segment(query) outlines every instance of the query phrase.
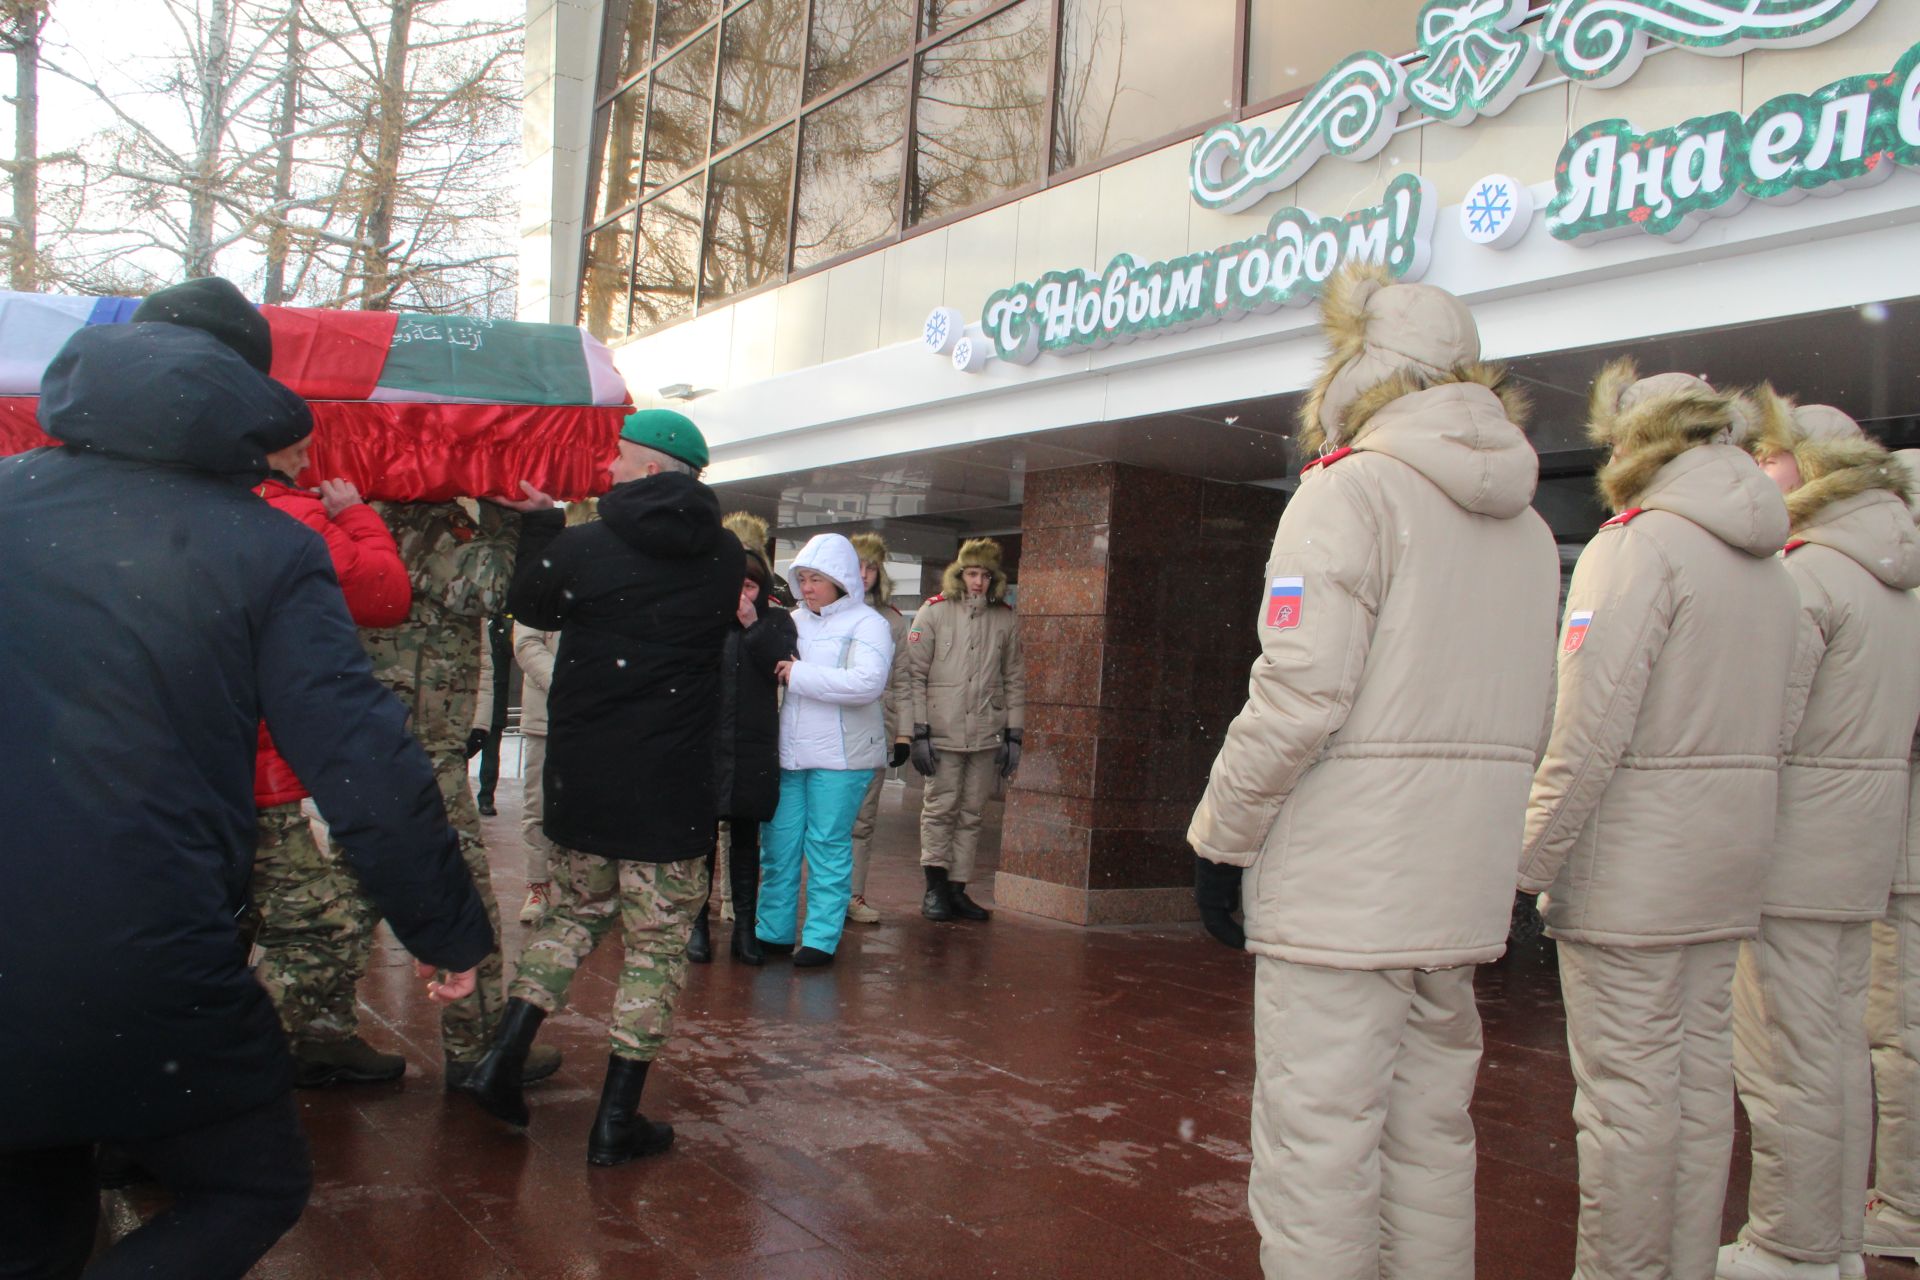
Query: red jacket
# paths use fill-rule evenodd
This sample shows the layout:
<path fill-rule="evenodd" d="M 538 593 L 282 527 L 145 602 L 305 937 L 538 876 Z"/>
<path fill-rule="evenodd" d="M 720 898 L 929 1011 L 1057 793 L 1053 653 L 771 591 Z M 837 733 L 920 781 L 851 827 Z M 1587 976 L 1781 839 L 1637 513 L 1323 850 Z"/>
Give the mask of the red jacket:
<path fill-rule="evenodd" d="M 392 627 L 407 619 L 411 606 L 411 582 L 393 538 L 377 514 L 366 504 L 356 504 L 330 519 L 320 498 L 272 477 L 254 490 L 270 505 L 313 529 L 325 539 L 353 621 L 361 627 Z M 302 800 L 309 793 L 275 749 L 264 722 L 260 725 L 255 788 L 256 806 L 261 809 Z"/>

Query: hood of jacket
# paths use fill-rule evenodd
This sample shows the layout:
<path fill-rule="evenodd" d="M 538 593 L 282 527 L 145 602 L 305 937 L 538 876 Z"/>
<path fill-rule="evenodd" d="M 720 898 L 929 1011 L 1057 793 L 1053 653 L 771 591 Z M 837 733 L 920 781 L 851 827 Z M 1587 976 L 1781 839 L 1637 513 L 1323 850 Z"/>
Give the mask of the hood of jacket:
<path fill-rule="evenodd" d="M 38 413 L 46 432 L 74 450 L 240 478 L 252 485 L 268 474 L 267 456 L 313 433 L 312 418 L 306 403 L 287 387 L 263 375 L 237 353 L 206 332 L 173 324 L 130 323 L 83 327 L 54 356 L 43 377 Z"/>
<path fill-rule="evenodd" d="M 1916 521 L 1920 521 L 1920 449 L 1905 449 L 1893 452 L 1892 457 L 1906 469 L 1909 483 L 1908 509 Z"/>
<path fill-rule="evenodd" d="M 788 579 L 796 581 L 799 570 L 808 569 L 826 576 L 838 585 L 845 594 L 843 600 L 834 602 L 828 610 L 849 600 L 864 605 L 864 583 L 858 554 L 846 536 L 835 534 L 818 534 L 809 540 L 790 564 Z M 806 608 L 803 602 L 799 607 Z"/>
<path fill-rule="evenodd" d="M 1784 544 L 1789 530 L 1786 506 L 1774 484 L 1743 449 L 1728 443 L 1692 446 L 1660 467 L 1632 504 L 1644 510 L 1662 510 L 1681 516 L 1711 533 L 1729 545 L 1760 558 L 1775 555 Z"/>
<path fill-rule="evenodd" d="M 1394 457 L 1418 471 L 1463 509 L 1476 514 L 1508 519 L 1529 508 L 1538 482 L 1538 456 L 1513 418 L 1522 408 L 1516 392 L 1509 402 L 1499 392 L 1505 381 L 1495 370 L 1479 366 L 1450 373 L 1442 384 L 1419 389 L 1408 374 L 1395 392 L 1396 379 L 1384 384 L 1355 405 L 1352 415 L 1360 419 L 1354 448 Z M 1384 397 L 1377 408 L 1362 406 L 1373 396 Z"/>
<path fill-rule="evenodd" d="M 1803 518 L 1795 513 L 1795 537 L 1805 542 L 1825 546 L 1850 557 L 1889 588 L 1908 591 L 1920 586 L 1920 535 L 1902 494 L 1869 477 L 1854 477 L 1848 484 L 1837 486 L 1842 492 Z M 1795 499 L 1815 487 L 1833 487 L 1832 482 L 1849 477 L 1851 473 L 1841 471 L 1801 488 L 1787 498 L 1790 511 L 1796 510 Z"/>
<path fill-rule="evenodd" d="M 689 559 L 708 553 L 722 532 L 718 499 L 710 488 L 688 474 L 670 471 L 616 485 L 598 500 L 600 520 L 623 541 L 649 555 L 667 559 Z"/>

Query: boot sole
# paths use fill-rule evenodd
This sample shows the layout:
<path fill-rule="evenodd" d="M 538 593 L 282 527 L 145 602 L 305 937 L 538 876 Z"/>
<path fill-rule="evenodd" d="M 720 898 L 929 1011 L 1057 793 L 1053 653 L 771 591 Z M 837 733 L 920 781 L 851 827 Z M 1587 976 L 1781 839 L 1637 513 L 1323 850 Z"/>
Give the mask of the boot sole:
<path fill-rule="evenodd" d="M 317 1089 L 340 1085 L 391 1083 L 400 1079 L 406 1074 L 404 1061 L 398 1069 L 373 1073 L 361 1071 L 347 1067 L 332 1067 L 304 1069 L 296 1064 L 293 1087 L 303 1089 Z"/>
<path fill-rule="evenodd" d="M 598 1167 L 612 1167 L 639 1159 L 664 1153 L 673 1146 L 674 1134 L 671 1127 L 667 1125 L 665 1139 L 646 1143 L 637 1147 L 621 1149 L 613 1152 L 589 1148 L 588 1164 Z"/>
<path fill-rule="evenodd" d="M 1916 1261 L 1920 1261 L 1920 1245 L 1911 1246 L 1866 1244 L 1862 1251 L 1869 1256 Z"/>

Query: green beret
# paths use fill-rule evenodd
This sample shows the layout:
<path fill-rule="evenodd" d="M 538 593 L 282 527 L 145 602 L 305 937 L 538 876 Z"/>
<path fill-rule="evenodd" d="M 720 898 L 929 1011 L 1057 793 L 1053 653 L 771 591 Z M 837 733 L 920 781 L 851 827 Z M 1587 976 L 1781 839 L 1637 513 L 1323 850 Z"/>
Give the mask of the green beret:
<path fill-rule="evenodd" d="M 635 411 L 625 419 L 620 434 L 621 439 L 655 450 L 695 467 L 704 468 L 709 464 L 710 457 L 707 444 L 701 432 L 689 418 L 673 410 L 653 408 Z"/>

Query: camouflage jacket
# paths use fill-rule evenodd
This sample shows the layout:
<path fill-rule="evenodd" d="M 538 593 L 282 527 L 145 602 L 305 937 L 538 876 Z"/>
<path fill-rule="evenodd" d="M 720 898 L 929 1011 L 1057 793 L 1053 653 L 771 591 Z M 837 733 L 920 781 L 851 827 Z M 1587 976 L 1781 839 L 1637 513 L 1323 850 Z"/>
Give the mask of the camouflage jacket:
<path fill-rule="evenodd" d="M 475 715 L 484 620 L 502 610 L 512 574 L 519 522 L 516 514 L 489 504 L 479 504 L 476 520 L 459 503 L 382 503 L 373 504 L 394 536 L 412 584 L 413 602 L 407 621 L 394 628 L 361 630 L 360 636 L 378 678 L 397 695 L 411 715 L 410 729 L 431 754 L 462 749 Z"/>

